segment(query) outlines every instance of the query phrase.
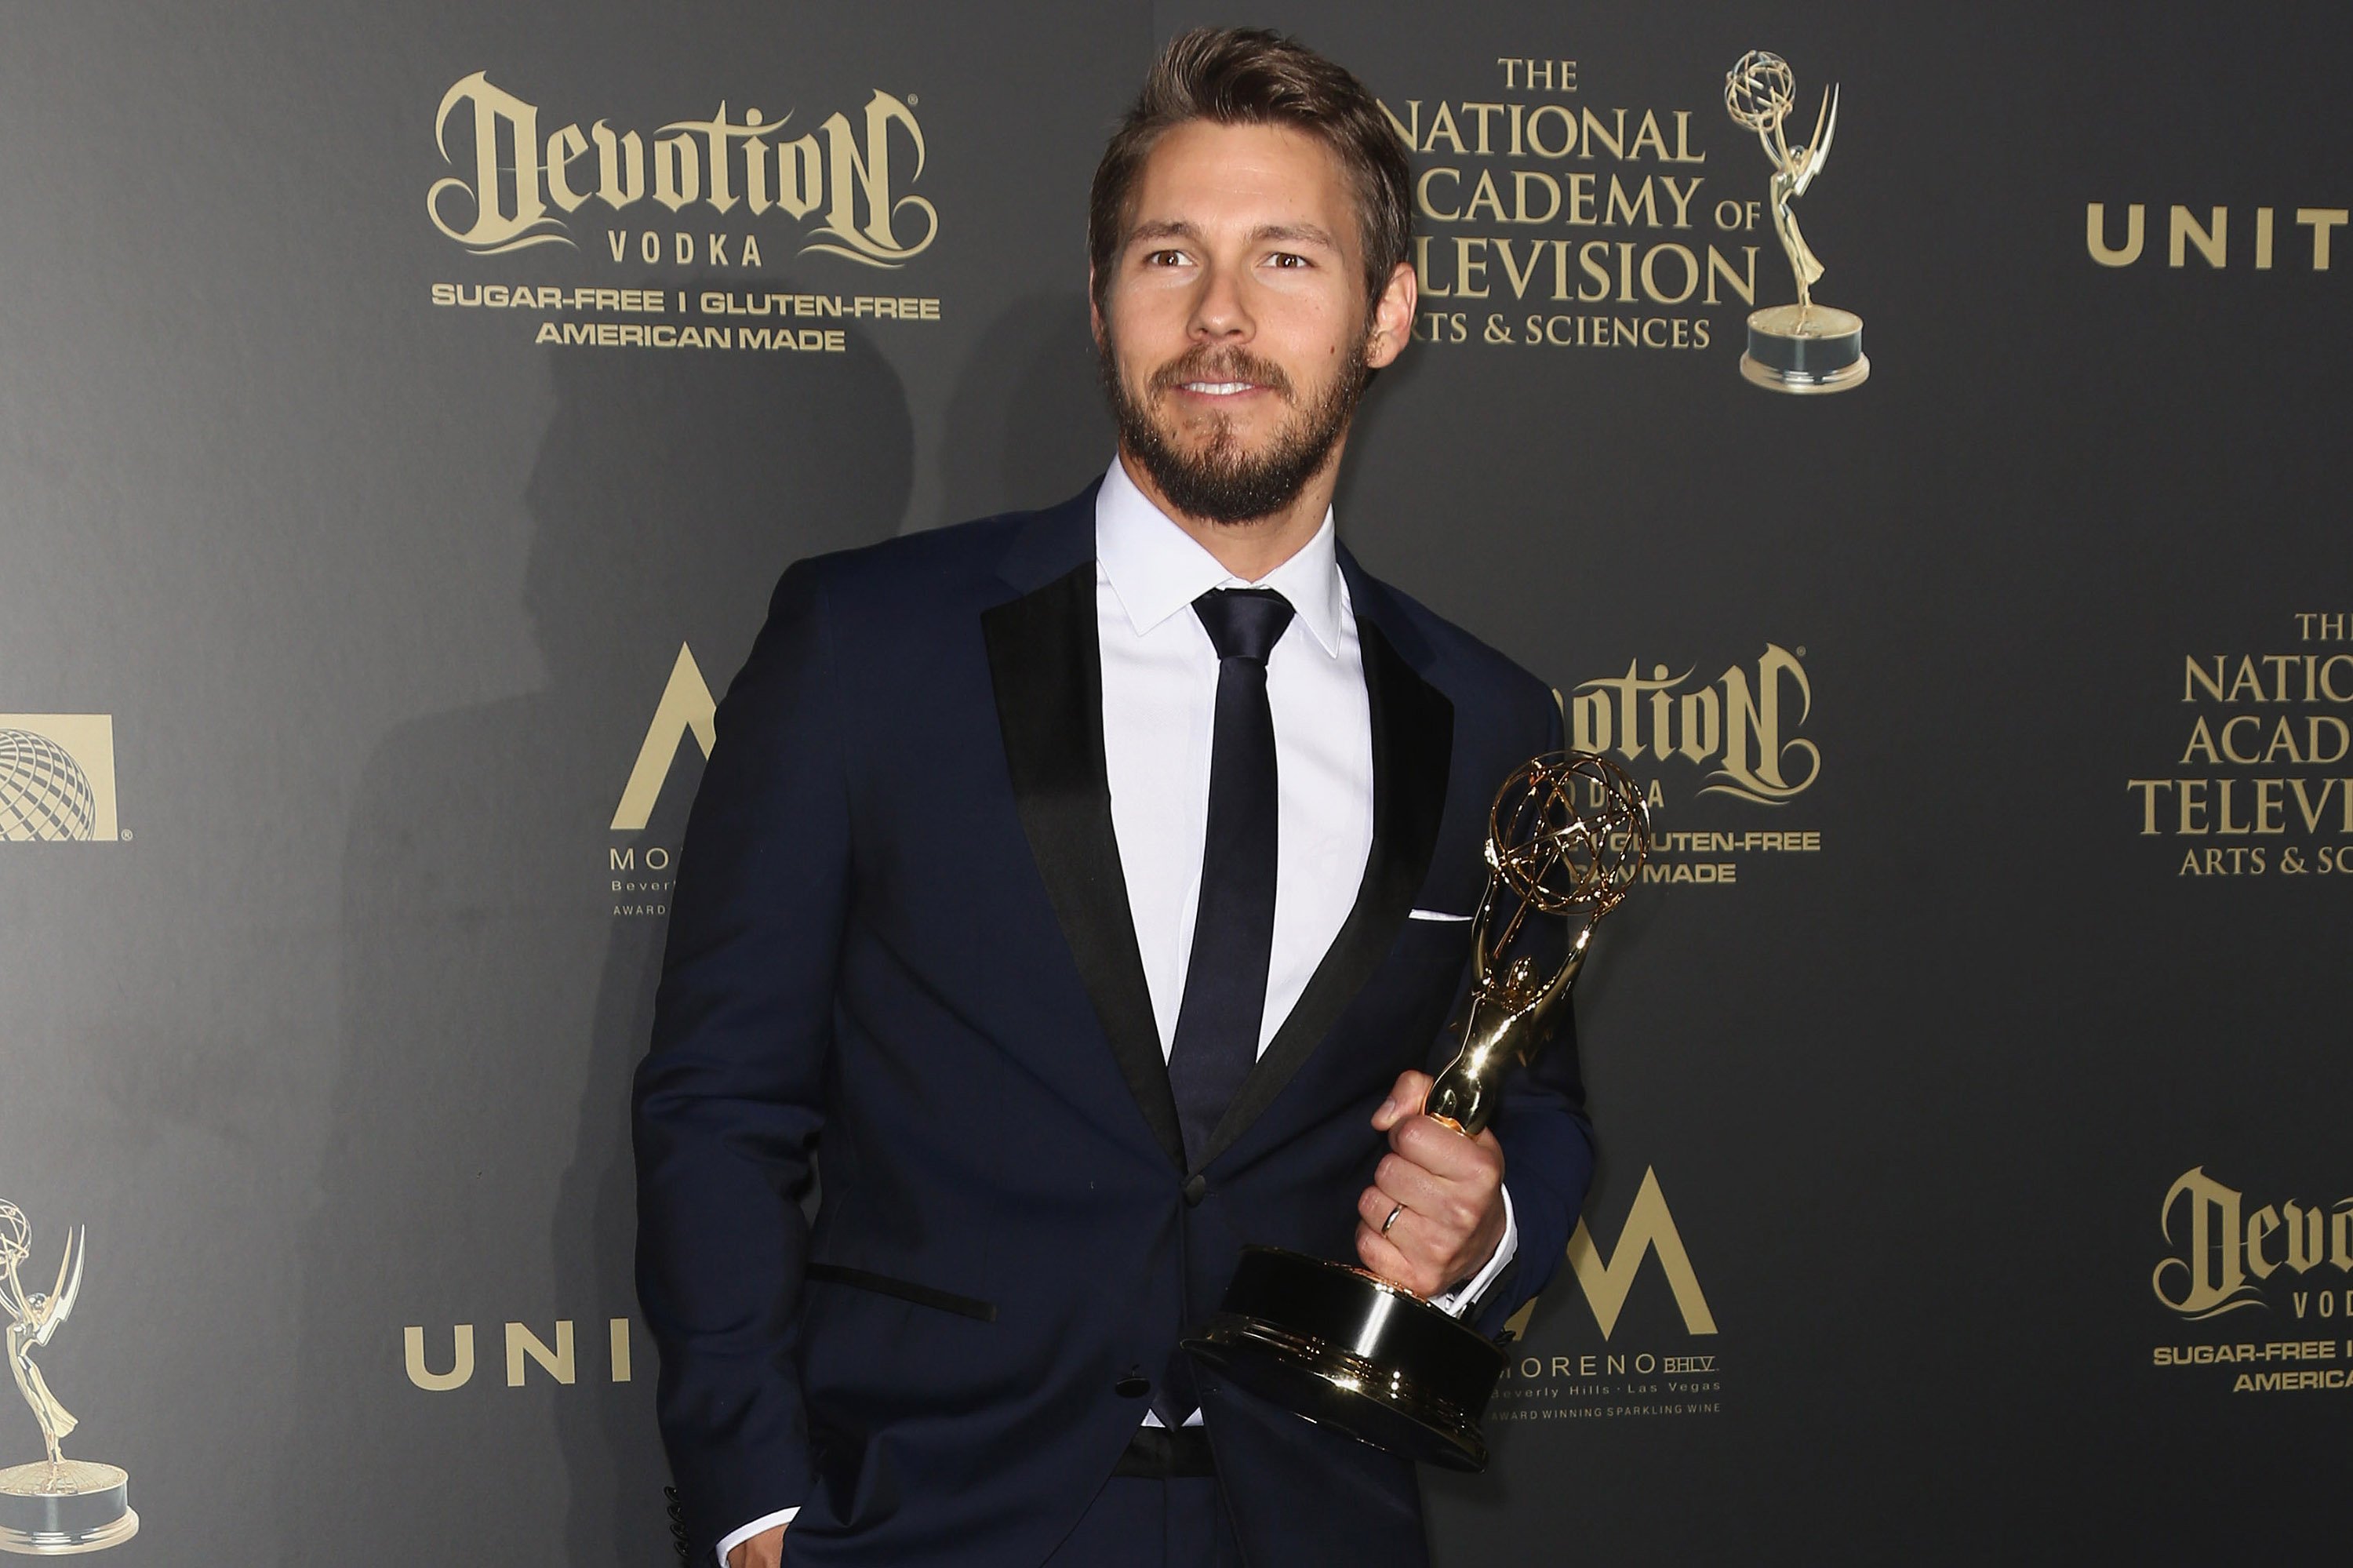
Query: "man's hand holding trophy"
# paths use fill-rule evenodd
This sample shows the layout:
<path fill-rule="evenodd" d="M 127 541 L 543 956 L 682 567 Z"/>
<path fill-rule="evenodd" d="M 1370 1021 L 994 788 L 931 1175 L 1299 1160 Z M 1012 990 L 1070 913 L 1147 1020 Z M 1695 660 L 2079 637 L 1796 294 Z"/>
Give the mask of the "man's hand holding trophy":
<path fill-rule="evenodd" d="M 1491 874 L 1473 923 L 1472 986 L 1455 1028 L 1461 1044 L 1453 1061 L 1431 1081 L 1417 1114 L 1428 1119 L 1418 1134 L 1493 1143 L 1486 1129 L 1500 1107 L 1504 1077 L 1545 1045 L 1588 953 L 1594 927 L 1626 897 L 1652 846 L 1648 810 L 1640 786 L 1614 764 L 1591 753 L 1566 752 L 1535 758 L 1505 780 L 1491 810 L 1485 855 Z M 1268 1246 L 1247 1247 L 1219 1309 L 1185 1348 L 1244 1387 L 1309 1418 L 1416 1459 L 1465 1471 L 1484 1467 L 1487 1449 L 1478 1421 L 1505 1363 L 1499 1347 L 1425 1298 L 1455 1280 L 1395 1277 Z M 1413 1192 L 1388 1193 L 1377 1179 L 1359 1211 L 1359 1254 L 1370 1265 L 1404 1257 L 1381 1238 L 1405 1216 Z M 1417 1111 L 1393 1096 L 1375 1126 L 1390 1132 Z M 1540 927 L 1564 920 L 1567 928 L 1556 950 Z M 1406 1075 L 1400 1091 L 1419 1086 L 1419 1075 Z"/>

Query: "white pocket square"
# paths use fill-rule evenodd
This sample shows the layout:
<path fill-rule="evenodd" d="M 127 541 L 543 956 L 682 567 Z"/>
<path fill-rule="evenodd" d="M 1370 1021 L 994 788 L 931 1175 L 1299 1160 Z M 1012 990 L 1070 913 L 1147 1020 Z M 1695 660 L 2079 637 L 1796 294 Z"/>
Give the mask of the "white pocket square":
<path fill-rule="evenodd" d="M 1467 923 L 1473 917 L 1469 915 L 1460 915 L 1425 909 L 1414 908 L 1409 910 L 1409 919 L 1451 923 Z"/>

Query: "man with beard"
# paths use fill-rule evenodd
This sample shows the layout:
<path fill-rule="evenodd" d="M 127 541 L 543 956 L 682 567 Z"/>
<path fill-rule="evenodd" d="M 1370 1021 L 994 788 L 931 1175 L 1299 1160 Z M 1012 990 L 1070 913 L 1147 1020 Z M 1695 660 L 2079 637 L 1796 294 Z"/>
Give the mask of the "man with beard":
<path fill-rule="evenodd" d="M 1353 415 L 1369 377 L 1403 350 L 1414 315 L 1406 161 L 1377 105 L 1346 71 L 1272 33 L 1200 30 L 1172 42 L 1101 161 L 1089 215 L 1092 318 L 1120 446 L 1102 482 L 1069 502 L 796 565 L 727 699 L 681 856 L 652 1049 L 637 1079 L 641 1298 L 663 1358 L 659 1405 L 691 1542 L 733 1565 L 1425 1563 L 1412 1466 L 1236 1390 L 1178 1351 L 1253 1242 L 1356 1261 L 1495 1332 L 1559 1261 L 1592 1166 L 1573 1050 L 1566 1041 L 1509 1083 L 1501 1116 L 1474 1140 L 1419 1113 L 1465 976 L 1489 798 L 1514 767 L 1560 744 L 1556 709 L 1543 683 L 1362 570 L 1336 543 L 1330 501 Z M 813 1226 L 800 1210 L 821 1138 L 824 1184 Z"/>

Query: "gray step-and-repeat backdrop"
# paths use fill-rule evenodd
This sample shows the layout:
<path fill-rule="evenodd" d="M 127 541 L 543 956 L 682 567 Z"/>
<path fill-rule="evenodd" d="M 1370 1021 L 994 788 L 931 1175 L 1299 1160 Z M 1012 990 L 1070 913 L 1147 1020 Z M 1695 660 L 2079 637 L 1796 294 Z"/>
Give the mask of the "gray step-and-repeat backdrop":
<path fill-rule="evenodd" d="M 1071 493 L 1108 461 L 1084 311 L 1082 198 L 1106 129 L 1171 31 L 1207 19 L 1283 26 L 1359 71 L 1413 147 L 1422 299 L 1415 349 L 1372 395 L 1338 512 L 1366 562 L 1556 684 L 1576 737 L 1653 783 L 1663 847 L 1579 997 L 1603 1170 L 1560 1277 L 1534 1310 L 1493 1410 L 1491 1473 L 1428 1482 L 1440 1563 L 2240 1562 L 2339 1551 L 2352 1347 L 2353 544 L 2348 544 L 2347 23 L 2333 9 L 2170 5 L 1273 3 L 1244 16 L 1185 4 L 77 4 L 12 15 L 0 76 L 0 1190 L 16 1316 L 38 1317 L 71 1237 L 86 1265 L 69 1317 L 26 1361 L 78 1421 L 67 1456 L 123 1467 L 143 1526 L 120 1563 L 651 1564 L 671 1561 L 648 1337 L 634 1319 L 626 1081 L 644 1046 L 675 851 L 722 693 L 792 558 Z M 1835 83 L 1838 151 L 1801 205 L 1824 300 L 1864 318 L 1871 379 L 1839 397 L 1776 397 L 1738 372 L 1747 312 L 1792 299 L 1758 141 L 1725 115 L 1725 72 L 1757 47 L 1792 62 L 1797 142 Z M 0 1389 L 0 1465 L 42 1457 L 34 1412 Z"/>

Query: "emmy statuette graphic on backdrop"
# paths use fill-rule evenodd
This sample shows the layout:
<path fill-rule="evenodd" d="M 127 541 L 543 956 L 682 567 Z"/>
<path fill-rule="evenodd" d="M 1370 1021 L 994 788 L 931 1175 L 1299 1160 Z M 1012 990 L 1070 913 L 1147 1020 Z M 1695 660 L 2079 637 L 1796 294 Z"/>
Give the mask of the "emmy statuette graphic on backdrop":
<path fill-rule="evenodd" d="M 1500 1347 L 1439 1307 L 1363 1268 L 1271 1247 L 1248 1246 L 1217 1312 L 1184 1345 L 1198 1361 L 1277 1404 L 1396 1454 L 1460 1471 L 1483 1468 L 1488 1449 L 1478 1422 L 1506 1363 Z M 1459 1022 L 1460 1052 L 1434 1081 L 1422 1113 L 1475 1138 L 1499 1110 L 1504 1077 L 1544 1046 L 1588 952 L 1593 927 L 1626 896 L 1651 847 L 1651 823 L 1641 787 L 1615 765 L 1589 753 L 1566 752 L 1535 758 L 1504 781 L 1492 808 L 1485 853 L 1491 874 L 1472 925 L 1472 982 Z M 1562 955 L 1548 961 L 1523 948 L 1535 916 L 1577 917 Z"/>
<path fill-rule="evenodd" d="M 1790 261 L 1797 281 L 1798 304 L 1755 310 L 1748 318 L 1747 349 L 1739 365 L 1747 380 L 1772 390 L 1799 394 L 1836 392 L 1862 384 L 1871 367 L 1862 347 L 1862 319 L 1852 313 L 1812 302 L 1810 290 L 1826 270 L 1801 235 L 1793 204 L 1825 168 L 1837 122 L 1837 87 L 1827 90 L 1810 144 L 1790 148 L 1781 128 L 1796 100 L 1794 75 L 1785 59 L 1766 51 L 1751 51 L 1742 57 L 1726 77 L 1725 103 L 1733 121 L 1757 134 L 1773 169 L 1769 204 L 1774 229 Z"/>
<path fill-rule="evenodd" d="M 19 1279 L 19 1266 L 31 1256 L 29 1223 L 15 1204 L 0 1201 L 0 1308 L 9 1315 L 5 1336 L 11 1373 L 43 1432 L 47 1460 L 0 1469 L 0 1552 L 35 1555 L 61 1555 L 98 1551 L 135 1535 L 140 1520 L 128 1503 L 126 1472 L 116 1466 L 63 1457 L 60 1443 L 79 1424 L 51 1392 L 32 1356 L 68 1318 L 79 1292 L 87 1242 L 79 1227 L 69 1233 L 55 1286 L 47 1292 L 26 1292 Z"/>

